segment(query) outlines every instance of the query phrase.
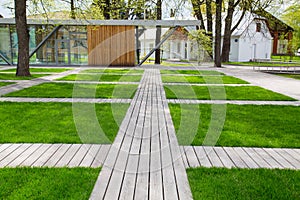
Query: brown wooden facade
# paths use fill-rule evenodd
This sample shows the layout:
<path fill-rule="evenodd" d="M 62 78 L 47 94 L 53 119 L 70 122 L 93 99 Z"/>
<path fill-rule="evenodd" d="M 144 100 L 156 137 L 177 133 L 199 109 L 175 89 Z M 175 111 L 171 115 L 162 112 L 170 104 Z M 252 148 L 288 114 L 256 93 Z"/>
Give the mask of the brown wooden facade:
<path fill-rule="evenodd" d="M 88 44 L 88 65 L 114 66 L 135 66 L 135 27 L 128 25 L 119 25 L 115 26 L 109 25 L 104 25 L 102 26 L 88 26 L 87 28 L 88 36 L 87 34 Z"/>

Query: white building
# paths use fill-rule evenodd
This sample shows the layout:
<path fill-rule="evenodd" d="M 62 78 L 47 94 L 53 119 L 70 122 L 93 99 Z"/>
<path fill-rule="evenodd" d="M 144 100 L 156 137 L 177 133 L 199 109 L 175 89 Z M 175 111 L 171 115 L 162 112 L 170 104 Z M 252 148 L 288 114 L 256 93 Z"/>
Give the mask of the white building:
<path fill-rule="evenodd" d="M 231 39 L 231 47 L 229 60 L 233 62 L 244 62 L 256 60 L 269 60 L 271 57 L 273 39 L 267 24 L 266 19 L 247 12 L 239 25 L 232 34 Z M 179 29 L 165 42 L 161 48 L 163 50 L 162 55 L 163 58 L 169 60 L 188 60 L 188 61 L 200 59 L 200 61 L 205 53 L 203 50 L 200 56 L 199 53 L 197 44 L 188 38 L 188 32 L 196 29 L 193 27 L 184 27 L 186 28 Z M 141 48 L 141 56 L 146 55 L 151 49 L 155 47 L 156 28 L 149 28 L 140 36 Z M 238 20 L 241 13 L 235 13 L 233 20 L 233 27 Z M 162 28 L 162 37 L 166 34 L 169 29 L 167 28 Z M 225 34 L 223 30 L 221 34 Z M 150 58 L 154 58 L 153 54 Z"/>

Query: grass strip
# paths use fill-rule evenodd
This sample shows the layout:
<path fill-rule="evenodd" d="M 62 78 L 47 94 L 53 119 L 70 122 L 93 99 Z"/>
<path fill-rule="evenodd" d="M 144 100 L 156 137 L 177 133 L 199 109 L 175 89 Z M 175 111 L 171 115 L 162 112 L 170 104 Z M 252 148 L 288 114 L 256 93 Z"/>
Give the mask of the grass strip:
<path fill-rule="evenodd" d="M 194 200 L 206 199 L 227 200 L 227 199 L 244 200 L 250 200 L 254 199 L 258 200 L 269 199 L 299 199 L 300 195 L 300 171 L 293 170 L 265 169 L 236 169 L 214 168 L 197 168 L 193 169 L 188 169 L 187 172 Z"/>
<path fill-rule="evenodd" d="M 248 84 L 248 82 L 242 80 L 234 77 L 228 76 L 209 76 L 205 77 L 201 76 L 171 76 L 163 75 L 162 77 L 162 81 L 165 83 L 191 83 L 210 84 Z"/>
<path fill-rule="evenodd" d="M 211 100 L 211 99 L 218 100 L 267 100 L 265 101 L 271 100 L 276 101 L 283 100 L 292 101 L 296 99 L 294 99 L 278 93 L 255 86 L 242 86 L 238 87 L 224 86 L 200 86 L 178 85 L 169 85 L 164 87 L 165 91 L 168 99 L 188 99 Z"/>
<path fill-rule="evenodd" d="M 141 78 L 141 76 L 140 75 L 134 76 L 136 75 L 120 75 L 102 74 L 73 74 L 59 79 L 57 80 L 78 81 L 85 81 L 110 82 L 139 82 Z"/>
<path fill-rule="evenodd" d="M 101 85 L 91 84 L 82 84 L 60 83 L 44 83 L 39 85 L 28 88 L 18 91 L 10 93 L 4 96 L 13 97 L 31 97 L 54 98 L 111 98 L 131 98 L 134 96 L 137 86 L 138 85 L 127 85 L 105 84 Z"/>
<path fill-rule="evenodd" d="M 30 68 L 30 72 L 44 72 L 57 73 L 67 71 L 72 69 L 74 68 Z M 14 68 L 12 69 L 3 70 L 0 72 L 16 72 L 16 69 Z"/>
<path fill-rule="evenodd" d="M 160 73 L 163 74 L 186 74 L 207 75 L 224 75 L 223 73 L 216 71 L 200 70 L 160 70 Z"/>
<path fill-rule="evenodd" d="M 114 73 L 131 74 L 141 74 L 145 71 L 144 70 L 132 69 L 88 69 L 81 72 L 86 73 Z"/>
<path fill-rule="evenodd" d="M 173 104 L 169 104 L 170 109 L 176 132 L 179 144 L 184 145 L 202 145 L 204 140 L 207 135 L 209 128 L 213 130 L 212 134 L 218 133 L 215 131 L 221 129 L 221 134 L 216 143 L 217 146 L 248 147 L 261 147 L 284 148 L 300 148 L 300 133 L 299 135 L 300 125 L 299 123 L 300 119 L 300 107 L 288 106 L 256 105 L 234 105 L 230 104 L 224 105 L 211 105 Z M 217 122 L 212 123 L 212 118 L 217 119 Z M 223 120 L 226 120 L 223 127 Z M 221 114 L 225 112 L 224 116 Z"/>
<path fill-rule="evenodd" d="M 98 175 L 100 171 L 100 168 L 2 168 L 0 171 L 0 193 L 1 199 L 47 199 L 51 200 L 64 199 L 88 199 L 92 191 Z"/>
<path fill-rule="evenodd" d="M 80 109 L 82 116 L 78 116 L 74 117 L 74 109 L 72 103 L 22 103 L 0 102 L 0 143 L 82 143 L 82 139 L 91 143 L 108 143 L 104 139 L 96 138 L 96 139 L 92 136 L 101 134 L 98 127 L 102 129 L 109 141 L 113 141 L 119 129 L 119 125 L 123 119 L 129 106 L 128 104 L 100 104 L 76 103 L 76 109 Z M 86 129 L 85 133 L 79 132 L 75 125 L 79 120 L 86 123 Z M 97 122 L 89 120 L 93 113 L 84 113 L 88 111 L 91 105 L 94 110 Z"/>
<path fill-rule="evenodd" d="M 13 84 L 15 83 L 7 82 L 0 82 L 0 87 L 1 87 L 8 85 Z"/>
<path fill-rule="evenodd" d="M 15 74 L 5 73 L 0 73 L 0 80 L 29 80 L 42 77 L 45 76 L 51 75 L 49 74 L 30 74 L 32 75 L 27 77 L 21 76 L 16 76 Z"/>

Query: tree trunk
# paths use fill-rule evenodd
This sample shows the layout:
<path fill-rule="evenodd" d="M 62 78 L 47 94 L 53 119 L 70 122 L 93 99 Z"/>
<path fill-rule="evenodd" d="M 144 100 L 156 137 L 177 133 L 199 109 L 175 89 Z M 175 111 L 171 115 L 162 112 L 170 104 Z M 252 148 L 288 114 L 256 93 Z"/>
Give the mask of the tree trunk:
<path fill-rule="evenodd" d="M 215 37 L 214 54 L 214 61 L 215 67 L 221 67 L 221 32 L 222 20 L 221 16 L 222 12 L 222 0 L 216 0 L 216 16 L 215 33 Z"/>
<path fill-rule="evenodd" d="M 162 0 L 157 0 L 156 11 L 157 11 L 156 14 L 157 15 L 156 18 L 157 20 L 161 20 L 162 16 Z M 161 26 L 157 26 L 156 29 L 156 33 L 155 46 L 157 46 L 161 39 Z M 161 64 L 160 53 L 160 48 L 158 48 L 155 52 L 155 64 Z"/>
<path fill-rule="evenodd" d="M 225 27 L 223 40 L 222 53 L 222 62 L 229 62 L 229 58 L 231 43 L 231 31 L 232 21 L 234 9 L 234 0 L 229 0 L 228 5 L 227 15 L 225 21 Z"/>
<path fill-rule="evenodd" d="M 213 45 L 213 39 L 212 30 L 213 32 L 212 27 L 213 27 L 212 10 L 212 0 L 206 0 L 206 7 L 207 23 L 207 34 L 210 38 L 210 46 L 212 47 Z M 212 50 L 208 51 L 207 50 L 208 55 L 212 58 L 213 57 L 213 53 Z M 210 48 L 212 49 L 214 48 Z"/>
<path fill-rule="evenodd" d="M 17 67 L 16 76 L 30 76 L 29 65 L 29 32 L 27 28 L 26 7 L 26 0 L 15 0 L 15 12 L 16 26 L 18 41 L 18 62 Z"/>
<path fill-rule="evenodd" d="M 201 6 L 203 2 L 202 0 L 201 2 L 197 0 L 193 0 L 191 1 L 192 3 L 193 10 L 197 19 L 200 20 L 200 28 L 201 30 L 205 30 L 204 20 L 203 17 L 201 9 Z"/>
<path fill-rule="evenodd" d="M 73 20 L 74 19 L 76 18 L 75 13 L 74 0 L 70 0 L 70 7 L 71 9 L 70 16 Z"/>

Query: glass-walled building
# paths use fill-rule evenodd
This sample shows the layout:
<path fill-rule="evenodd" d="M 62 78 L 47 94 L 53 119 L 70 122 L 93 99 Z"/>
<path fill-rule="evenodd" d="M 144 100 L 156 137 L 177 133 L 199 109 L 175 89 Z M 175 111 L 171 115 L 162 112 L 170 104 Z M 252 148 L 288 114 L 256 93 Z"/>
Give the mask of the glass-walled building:
<path fill-rule="evenodd" d="M 64 65 L 88 65 L 88 58 L 87 35 L 86 26 L 64 26 L 60 27 L 57 31 L 53 32 L 56 26 L 48 25 L 31 25 L 28 27 L 30 38 L 29 46 L 30 48 L 30 52 L 35 52 L 31 56 L 30 60 L 30 64 Z M 16 25 L 0 25 L 0 64 L 7 64 L 6 59 L 9 63 L 13 64 L 17 64 L 18 45 L 16 29 Z M 45 41 L 43 40 L 52 32 L 51 36 Z M 42 43 L 42 44 L 37 50 L 37 46 Z"/>
<path fill-rule="evenodd" d="M 162 27 L 165 32 L 162 32 L 160 37 L 164 42 L 161 47 L 162 52 L 160 56 L 164 59 L 170 59 L 187 60 L 194 59 L 190 46 L 193 47 L 187 39 L 187 34 L 183 37 L 170 37 L 169 32 L 175 33 L 181 30 L 179 27 L 193 26 L 194 27 L 200 23 L 196 20 L 170 20 L 168 21 L 134 20 L 54 20 L 46 21 L 34 19 L 27 20 L 30 39 L 29 45 L 30 47 L 30 65 L 88 65 L 111 66 L 134 66 L 141 63 L 139 62 L 145 58 L 151 59 L 149 52 L 153 51 L 155 47 L 155 40 L 156 34 L 154 34 L 157 26 Z M 15 20 L 2 18 L 0 21 L 0 65 L 16 65 L 18 56 L 18 40 L 16 30 Z M 146 36 L 145 32 L 151 32 L 150 37 Z M 146 49 L 148 42 L 150 48 Z M 167 35 L 169 40 L 164 40 Z M 178 30 L 173 32 L 170 30 Z M 178 45 L 170 45 L 175 43 Z"/>

